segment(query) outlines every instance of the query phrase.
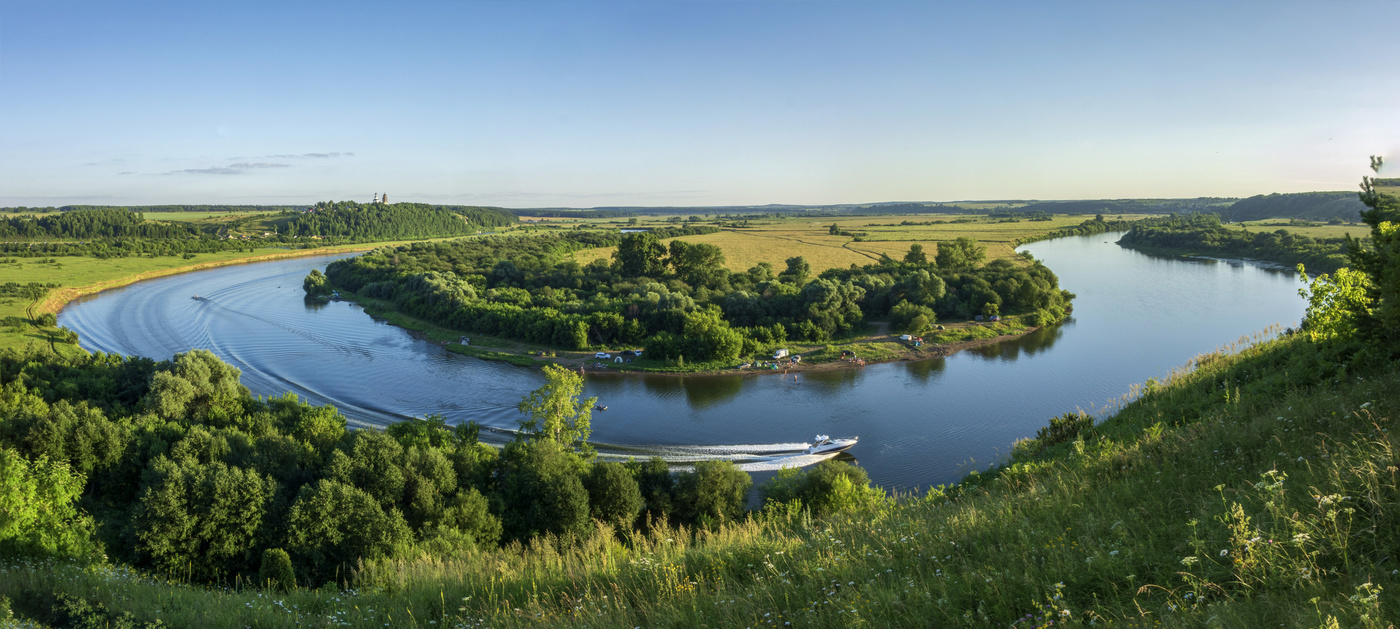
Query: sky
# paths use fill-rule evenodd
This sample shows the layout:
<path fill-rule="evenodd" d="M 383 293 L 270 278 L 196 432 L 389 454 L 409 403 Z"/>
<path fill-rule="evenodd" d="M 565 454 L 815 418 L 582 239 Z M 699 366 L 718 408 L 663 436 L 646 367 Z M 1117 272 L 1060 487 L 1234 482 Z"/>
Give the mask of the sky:
<path fill-rule="evenodd" d="M 308 204 L 324 200 L 370 200 L 378 192 L 396 201 L 524 207 L 671 206 L 1227 196 L 1318 190 L 1355 190 L 1372 154 L 1400 156 L 1400 73 L 1393 37 L 1400 1 L 942 2 L 819 1 L 471 2 L 464 1 L 90 2 L 0 0 L 0 206 L 87 204 Z"/>

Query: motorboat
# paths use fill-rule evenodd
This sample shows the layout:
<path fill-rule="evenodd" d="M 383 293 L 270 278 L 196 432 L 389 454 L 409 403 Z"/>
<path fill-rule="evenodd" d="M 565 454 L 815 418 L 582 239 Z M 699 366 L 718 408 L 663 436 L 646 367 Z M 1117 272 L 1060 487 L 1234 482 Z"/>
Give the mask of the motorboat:
<path fill-rule="evenodd" d="M 857 443 L 859 437 L 838 438 L 834 439 L 827 435 L 817 435 L 816 440 L 808 447 L 804 451 L 805 454 L 820 454 L 833 453 L 843 451 L 852 447 Z"/>

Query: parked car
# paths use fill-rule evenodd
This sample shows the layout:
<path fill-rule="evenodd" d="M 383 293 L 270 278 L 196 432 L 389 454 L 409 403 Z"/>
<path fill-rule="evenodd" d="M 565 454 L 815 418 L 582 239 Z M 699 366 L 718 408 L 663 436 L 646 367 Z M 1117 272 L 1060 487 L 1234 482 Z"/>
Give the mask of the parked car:
<path fill-rule="evenodd" d="M 595 354 L 595 358 L 600 359 L 609 359 L 613 357 L 608 353 L 599 351 Z"/>

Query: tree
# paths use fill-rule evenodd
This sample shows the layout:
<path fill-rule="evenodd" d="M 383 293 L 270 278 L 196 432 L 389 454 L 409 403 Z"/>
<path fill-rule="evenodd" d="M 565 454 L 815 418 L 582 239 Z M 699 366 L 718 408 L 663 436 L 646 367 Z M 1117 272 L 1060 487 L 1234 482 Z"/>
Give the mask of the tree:
<path fill-rule="evenodd" d="M 960 237 L 950 242 L 939 242 L 935 262 L 939 269 L 946 270 L 968 270 L 976 267 L 984 261 L 986 256 L 986 249 L 970 237 Z"/>
<path fill-rule="evenodd" d="M 362 490 L 333 480 L 324 479 L 302 488 L 291 508 L 287 523 L 287 550 L 311 581 L 318 583 L 335 577 L 338 569 L 345 575 L 362 559 L 369 560 L 396 555 L 406 549 L 412 538 L 412 533 L 397 510 L 385 513 L 374 498 Z"/>
<path fill-rule="evenodd" d="M 927 256 L 924 252 L 921 244 L 917 243 L 912 243 L 904 258 L 904 262 L 912 264 L 927 264 Z"/>
<path fill-rule="evenodd" d="M 1371 177 L 1364 177 L 1360 199 L 1369 209 L 1362 213 L 1362 221 L 1371 227 L 1371 247 L 1366 249 L 1359 241 L 1348 238 L 1348 256 L 1353 269 L 1370 277 L 1364 289 L 1364 306 L 1356 316 L 1361 337 L 1377 344 L 1385 354 L 1393 355 L 1400 351 L 1400 198 L 1378 192 Z M 1371 169 L 1378 173 L 1383 163 L 1383 157 L 1371 156 Z"/>
<path fill-rule="evenodd" d="M 787 467 L 761 487 L 760 491 L 765 501 L 784 502 L 796 501 L 817 516 L 841 512 L 866 510 L 879 504 L 885 497 L 883 491 L 869 486 L 868 476 L 864 469 L 839 461 L 827 460 L 805 471 Z"/>
<path fill-rule="evenodd" d="M 618 272 L 627 277 L 645 277 L 658 278 L 664 273 L 664 257 L 667 251 L 655 234 L 648 232 L 640 232 L 626 235 L 622 238 L 614 255 L 615 262 Z"/>
<path fill-rule="evenodd" d="M 208 350 L 196 349 L 185 353 L 175 355 L 171 360 L 160 363 L 151 379 L 150 390 L 145 401 L 148 408 L 164 419 L 182 422 L 195 421 L 216 426 L 226 425 L 242 413 L 241 401 L 249 396 L 248 390 L 240 382 L 240 370 L 222 361 Z"/>
<path fill-rule="evenodd" d="M 16 451 L 9 448 L 0 448 L 0 554 L 52 555 L 75 557 L 86 557 L 96 554 L 97 548 L 92 539 L 94 525 L 91 518 L 77 509 L 76 502 L 82 492 L 85 480 L 82 474 L 74 473 L 66 463 L 52 461 L 43 455 L 31 463 Z"/>
<path fill-rule="evenodd" d="M 503 504 L 503 534 L 510 540 L 526 540 L 546 533 L 567 537 L 584 537 L 589 529 L 589 499 L 580 477 L 578 459 L 555 441 L 537 440 L 530 442 L 511 442 L 502 454 L 502 483 L 498 494 Z"/>
<path fill-rule="evenodd" d="M 802 256 L 796 256 L 786 260 L 787 269 L 778 276 L 781 281 L 800 286 L 806 283 L 811 271 L 810 265 Z"/>
<path fill-rule="evenodd" d="M 313 269 L 304 280 L 303 287 L 307 296 L 315 297 L 330 293 L 330 286 L 324 274 L 318 269 Z"/>
<path fill-rule="evenodd" d="M 520 412 L 528 415 L 530 419 L 520 420 L 520 434 L 539 440 L 553 441 L 567 448 L 577 448 L 586 453 L 591 451 L 586 442 L 591 433 L 591 412 L 598 399 L 593 396 L 580 402 L 578 398 L 583 389 L 583 378 L 578 373 L 550 363 L 542 369 L 547 382 L 521 400 L 517 408 Z"/>
<path fill-rule="evenodd" d="M 591 517 L 595 519 L 612 525 L 621 530 L 629 530 L 638 515 L 645 505 L 637 480 L 622 464 L 611 462 L 595 463 L 583 482 L 588 492 Z"/>
<path fill-rule="evenodd" d="M 713 527 L 737 521 L 743 517 L 747 495 L 752 483 L 750 475 L 728 461 L 701 461 L 696 463 L 693 472 L 685 473 L 680 476 L 676 493 L 679 515 L 684 521 L 703 526 Z"/>

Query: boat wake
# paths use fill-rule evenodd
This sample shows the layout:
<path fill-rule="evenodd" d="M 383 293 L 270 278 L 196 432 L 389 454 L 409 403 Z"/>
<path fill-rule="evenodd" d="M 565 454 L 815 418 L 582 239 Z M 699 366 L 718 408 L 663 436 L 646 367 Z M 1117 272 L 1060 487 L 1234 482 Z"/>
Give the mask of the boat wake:
<path fill-rule="evenodd" d="M 704 461 L 732 461 L 739 469 L 749 472 L 778 471 L 785 468 L 798 468 L 813 465 L 837 456 L 840 452 L 829 452 L 817 454 L 806 454 L 805 449 L 811 444 L 804 442 L 761 444 L 706 445 L 638 445 L 589 442 L 597 453 L 600 460 L 622 462 L 630 460 L 645 461 L 657 456 L 669 465 L 673 471 L 693 471 L 695 464 Z M 483 426 L 483 431 L 503 435 L 513 436 L 518 432 L 513 429 Z"/>

